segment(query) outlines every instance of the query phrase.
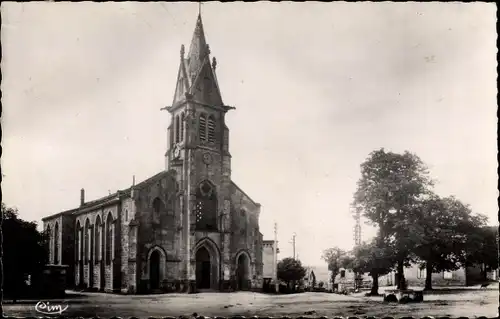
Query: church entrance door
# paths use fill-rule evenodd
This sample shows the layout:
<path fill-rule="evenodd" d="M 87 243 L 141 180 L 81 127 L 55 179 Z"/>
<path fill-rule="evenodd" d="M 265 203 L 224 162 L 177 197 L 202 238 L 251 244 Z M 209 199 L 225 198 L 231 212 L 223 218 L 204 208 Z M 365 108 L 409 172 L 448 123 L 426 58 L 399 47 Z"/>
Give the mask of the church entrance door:
<path fill-rule="evenodd" d="M 208 251 L 204 246 L 198 249 L 196 256 L 196 285 L 198 289 L 211 289 L 211 257 Z"/>
<path fill-rule="evenodd" d="M 248 266 L 249 262 L 248 258 L 246 254 L 242 253 L 238 258 L 237 260 L 236 279 L 236 286 L 237 290 L 247 290 L 248 288 L 248 279 L 249 281 L 248 275 L 249 271 Z"/>
<path fill-rule="evenodd" d="M 150 275 L 150 289 L 153 290 L 158 289 L 160 286 L 160 256 L 159 252 L 155 250 L 156 251 L 153 251 L 150 257 L 150 263 L 149 267 Z"/>

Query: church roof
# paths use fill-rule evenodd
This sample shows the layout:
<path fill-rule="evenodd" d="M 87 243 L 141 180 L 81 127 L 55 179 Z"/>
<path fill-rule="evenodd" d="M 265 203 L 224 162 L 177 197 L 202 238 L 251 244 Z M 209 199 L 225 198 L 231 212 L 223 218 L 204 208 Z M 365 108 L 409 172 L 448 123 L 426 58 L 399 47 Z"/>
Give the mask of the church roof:
<path fill-rule="evenodd" d="M 261 206 L 261 204 L 256 202 L 247 194 L 237 185 L 236 184 L 235 182 L 231 180 L 231 186 L 232 186 L 242 193 L 247 199 L 251 201 L 251 203 L 252 203 L 257 206 Z"/>
<path fill-rule="evenodd" d="M 167 175 L 172 174 L 172 171 L 163 171 L 158 173 L 135 185 L 122 190 L 119 190 L 113 193 L 108 195 L 91 201 L 85 202 L 82 206 L 68 210 L 63 211 L 46 217 L 42 218 L 42 222 L 43 221 L 57 217 L 61 215 L 75 215 L 92 210 L 98 207 L 112 203 L 123 198 L 123 197 L 130 196 L 132 188 L 138 189 L 163 177 Z"/>

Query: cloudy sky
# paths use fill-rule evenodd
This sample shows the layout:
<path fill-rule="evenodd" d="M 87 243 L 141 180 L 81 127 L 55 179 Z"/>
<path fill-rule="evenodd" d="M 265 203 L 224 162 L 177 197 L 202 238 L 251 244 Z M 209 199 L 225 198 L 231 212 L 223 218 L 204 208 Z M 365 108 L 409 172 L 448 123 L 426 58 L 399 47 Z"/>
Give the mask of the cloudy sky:
<path fill-rule="evenodd" d="M 353 243 L 353 224 L 349 208 L 360 172 L 359 166 L 372 151 L 381 147 L 397 152 L 408 150 L 416 153 L 428 164 L 434 177 L 440 181 L 435 190 L 442 196 L 455 195 L 478 212 L 488 215 L 492 224 L 497 221 L 496 56 L 495 4 L 425 3 L 214 3 L 201 6 L 206 35 L 212 52 L 218 61 L 217 74 L 225 103 L 237 107 L 226 116 L 230 134 L 233 180 L 263 207 L 259 224 L 266 239 L 273 239 L 273 222 L 277 222 L 282 258 L 292 254 L 291 237 L 295 231 L 299 257 L 307 264 L 322 265 L 321 251 L 332 246 L 350 248 Z M 160 108 L 171 103 L 174 92 L 181 44 L 189 45 L 198 12 L 197 3 L 10 3 L 2 2 L 2 131 L 3 202 L 19 209 L 22 218 L 39 221 L 44 216 L 78 206 L 80 188 L 86 188 L 86 198 L 91 200 L 131 185 L 133 175 L 141 181 L 163 170 L 169 118 Z"/>

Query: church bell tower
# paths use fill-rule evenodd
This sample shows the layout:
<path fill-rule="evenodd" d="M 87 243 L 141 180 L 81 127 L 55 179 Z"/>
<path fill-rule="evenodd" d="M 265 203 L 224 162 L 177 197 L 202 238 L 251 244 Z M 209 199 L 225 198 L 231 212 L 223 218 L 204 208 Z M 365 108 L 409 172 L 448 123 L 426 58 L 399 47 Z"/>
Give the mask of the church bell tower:
<path fill-rule="evenodd" d="M 168 129 L 168 145 L 165 157 L 167 170 L 174 170 L 179 185 L 180 207 L 183 223 L 183 256 L 186 263 L 186 279 L 192 282 L 195 270 L 190 262 L 194 257 L 193 247 L 197 238 L 207 236 L 209 232 L 219 237 L 219 250 L 224 254 L 229 253 L 227 231 L 230 226 L 229 206 L 231 177 L 229 145 L 229 131 L 225 123 L 225 116 L 228 111 L 235 108 L 227 106 L 223 103 L 216 75 L 216 58 L 210 59 L 210 50 L 205 37 L 201 16 L 199 13 L 188 53 L 182 44 L 180 51 L 180 62 L 174 96 L 172 105 L 165 109 L 171 114 L 171 123 Z"/>
<path fill-rule="evenodd" d="M 195 151 L 205 150 L 201 159 L 205 162 L 212 162 L 214 156 L 219 157 L 229 156 L 228 143 L 228 129 L 225 124 L 225 115 L 227 111 L 235 108 L 224 105 L 215 72 L 217 64 L 215 57 L 210 62 L 210 50 L 205 37 L 201 16 L 199 14 L 189 50 L 186 55 L 184 44 L 180 50 L 180 63 L 172 106 L 166 108 L 171 116 L 171 123 L 168 129 L 168 148 L 166 154 L 166 170 L 172 169 L 177 170 L 184 165 L 188 149 Z"/>

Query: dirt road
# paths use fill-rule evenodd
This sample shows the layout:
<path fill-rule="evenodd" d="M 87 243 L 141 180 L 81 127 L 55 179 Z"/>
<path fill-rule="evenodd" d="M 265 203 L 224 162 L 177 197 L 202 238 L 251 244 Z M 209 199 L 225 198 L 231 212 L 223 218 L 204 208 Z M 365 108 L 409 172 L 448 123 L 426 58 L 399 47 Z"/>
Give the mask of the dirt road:
<path fill-rule="evenodd" d="M 82 316 L 86 317 L 95 316 L 104 317 L 119 316 L 125 318 L 135 316 L 139 318 L 190 315 L 194 313 L 205 316 L 232 316 L 236 315 L 251 316 L 257 315 L 266 316 L 299 316 L 303 315 L 324 316 L 375 316 L 380 317 L 387 316 L 400 317 L 410 315 L 420 317 L 427 315 L 432 316 L 446 316 L 455 317 L 466 316 L 470 318 L 479 316 L 496 317 L 498 309 L 498 287 L 489 287 L 489 289 L 460 289 L 449 291 L 438 291 L 424 296 L 424 302 L 415 304 L 384 304 L 381 297 L 365 297 L 361 294 L 347 296 L 324 293 L 307 293 L 288 295 L 270 295 L 246 292 L 228 293 L 204 293 L 188 295 L 184 294 L 146 295 L 137 296 L 96 293 L 70 294 L 66 300 L 49 300 L 50 305 L 69 305 L 63 316 Z M 4 313 L 8 316 L 42 316 L 35 309 L 36 300 L 20 304 L 14 304 L 4 303 Z"/>

